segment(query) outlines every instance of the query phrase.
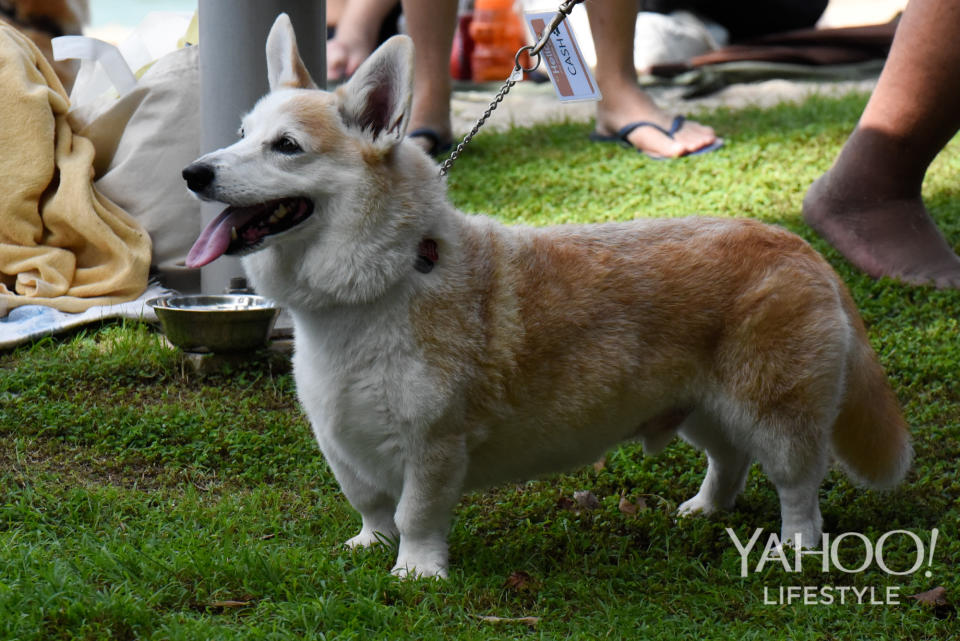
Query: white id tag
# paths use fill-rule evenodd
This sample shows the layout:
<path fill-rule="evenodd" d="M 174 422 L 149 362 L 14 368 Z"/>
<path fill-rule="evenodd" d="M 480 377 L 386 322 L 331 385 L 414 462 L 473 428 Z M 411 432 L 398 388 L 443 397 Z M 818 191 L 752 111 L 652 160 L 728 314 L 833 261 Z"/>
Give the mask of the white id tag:
<path fill-rule="evenodd" d="M 540 53 L 555 90 L 560 101 L 600 100 L 602 97 L 592 73 L 584 60 L 568 20 L 564 18 Z M 526 13 L 525 18 L 537 42 L 555 15 L 554 11 L 544 13 Z"/>

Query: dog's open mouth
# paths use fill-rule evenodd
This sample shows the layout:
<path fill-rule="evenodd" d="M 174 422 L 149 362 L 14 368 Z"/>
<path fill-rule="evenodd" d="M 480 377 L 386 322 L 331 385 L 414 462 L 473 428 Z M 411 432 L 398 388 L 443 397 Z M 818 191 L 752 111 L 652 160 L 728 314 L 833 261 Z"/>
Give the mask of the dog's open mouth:
<path fill-rule="evenodd" d="M 187 267 L 194 268 L 202 267 L 224 254 L 238 254 L 255 248 L 267 237 L 290 229 L 309 217 L 314 212 L 314 205 L 310 200 L 303 198 L 285 198 L 247 207 L 228 207 L 203 230 L 189 252 L 186 261 Z"/>

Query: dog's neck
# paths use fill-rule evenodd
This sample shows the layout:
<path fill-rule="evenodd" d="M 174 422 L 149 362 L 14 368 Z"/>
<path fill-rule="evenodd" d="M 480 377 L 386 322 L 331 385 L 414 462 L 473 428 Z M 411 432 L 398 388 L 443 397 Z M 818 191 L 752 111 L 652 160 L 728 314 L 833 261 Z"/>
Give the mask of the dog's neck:
<path fill-rule="evenodd" d="M 243 262 L 257 291 L 287 306 L 320 312 L 335 307 L 372 305 L 396 288 L 406 288 L 421 278 L 432 277 L 450 259 L 445 253 L 450 246 L 450 235 L 455 235 L 458 217 L 447 198 L 444 184 L 436 179 L 436 166 L 417 149 L 403 144 L 379 171 L 379 175 L 359 185 L 357 189 L 338 190 L 314 215 L 314 220 L 304 223 L 305 228 L 289 240 L 246 257 Z"/>

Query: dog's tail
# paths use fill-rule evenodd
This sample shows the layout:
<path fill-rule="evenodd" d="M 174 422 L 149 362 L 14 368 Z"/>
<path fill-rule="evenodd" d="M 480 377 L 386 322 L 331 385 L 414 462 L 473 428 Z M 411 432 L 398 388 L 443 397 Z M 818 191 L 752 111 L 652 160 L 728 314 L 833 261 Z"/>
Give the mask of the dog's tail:
<path fill-rule="evenodd" d="M 911 464 L 913 453 L 907 424 L 904 419 L 897 399 L 887 380 L 876 354 L 869 344 L 865 328 L 852 300 L 844 288 L 844 307 L 853 329 L 854 339 L 848 351 L 847 376 L 845 395 L 832 434 L 833 452 L 852 477 L 870 487 L 881 489 L 895 486 L 904 478 Z"/>

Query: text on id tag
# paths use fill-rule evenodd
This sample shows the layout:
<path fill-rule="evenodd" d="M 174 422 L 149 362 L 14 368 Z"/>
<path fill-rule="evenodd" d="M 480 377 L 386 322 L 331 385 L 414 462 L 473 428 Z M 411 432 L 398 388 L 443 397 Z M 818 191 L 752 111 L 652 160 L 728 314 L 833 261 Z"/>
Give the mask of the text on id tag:
<path fill-rule="evenodd" d="M 600 100 L 602 97 L 592 73 L 584 60 L 568 20 L 564 19 L 550 37 L 547 43 L 540 52 L 556 92 L 560 101 Z M 540 39 L 554 15 L 551 11 L 544 13 L 526 13 L 525 18 L 536 40 Z"/>

